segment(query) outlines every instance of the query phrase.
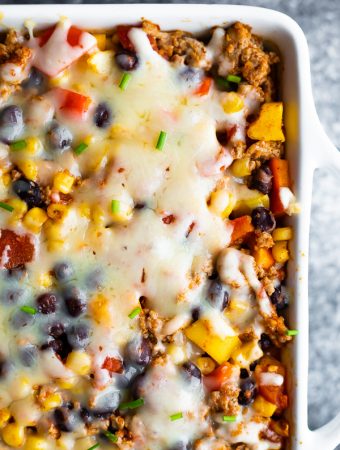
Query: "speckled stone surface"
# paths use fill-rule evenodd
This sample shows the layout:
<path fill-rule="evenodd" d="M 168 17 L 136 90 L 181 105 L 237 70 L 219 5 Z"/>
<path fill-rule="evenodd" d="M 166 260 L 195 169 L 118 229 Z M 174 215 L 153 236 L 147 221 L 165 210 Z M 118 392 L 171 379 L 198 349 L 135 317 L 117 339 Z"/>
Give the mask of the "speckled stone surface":
<path fill-rule="evenodd" d="M 340 247 L 340 179 L 325 171 L 320 171 L 315 175 L 310 250 L 310 340 L 309 413 L 309 423 L 312 428 L 316 428 L 325 423 L 340 410 Z M 340 147 L 340 0 L 246 0 L 242 2 L 232 1 L 217 1 L 213 3 L 243 4 L 267 7 L 281 11 L 293 17 L 300 25 L 306 34 L 310 49 L 314 95 L 319 115 L 327 132 L 335 144 Z M 73 3 L 93 3 L 93 1 L 74 0 Z M 22 0 L 16 3 L 33 3 L 30 1 Z M 186 3 L 200 3 L 196 0 Z M 135 3 L 135 1 L 126 1 L 123 3 Z M 101 3 L 112 3 L 112 1 L 104 1 Z M 57 3 L 69 3 L 61 0 Z M 51 0 L 44 3 L 56 3 Z M 1 3 L 13 3 L 12 1 L 7 1 Z M 168 3 L 168 1 L 161 1 L 158 3 Z"/>

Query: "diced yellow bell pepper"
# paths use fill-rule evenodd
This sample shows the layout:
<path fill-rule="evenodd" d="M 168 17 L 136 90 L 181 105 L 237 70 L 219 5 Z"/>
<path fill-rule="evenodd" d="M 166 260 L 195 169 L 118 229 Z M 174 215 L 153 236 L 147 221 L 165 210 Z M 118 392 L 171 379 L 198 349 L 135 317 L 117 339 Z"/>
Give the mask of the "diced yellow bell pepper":
<path fill-rule="evenodd" d="M 220 189 L 213 192 L 210 197 L 209 203 L 209 207 L 210 211 L 219 216 L 223 218 L 223 219 L 228 217 L 232 211 L 235 203 L 232 193 L 225 190 Z"/>
<path fill-rule="evenodd" d="M 225 309 L 224 314 L 229 320 L 234 321 L 240 319 L 249 309 L 249 302 L 245 301 L 239 300 L 232 298 L 229 303 L 228 307 Z"/>
<path fill-rule="evenodd" d="M 263 356 L 263 352 L 259 346 L 257 340 L 253 341 L 242 344 L 242 346 L 234 351 L 231 356 L 234 362 L 239 364 L 244 367 L 250 364 L 254 361 L 262 357 Z"/>
<path fill-rule="evenodd" d="M 260 113 L 258 117 L 254 122 L 249 125 L 247 133 L 248 137 L 254 140 L 272 141 L 285 141 L 285 138 L 282 129 L 283 106 L 282 102 L 274 102 L 270 103 L 264 103 L 261 108 Z"/>
<path fill-rule="evenodd" d="M 265 270 L 268 270 L 275 262 L 275 261 L 270 250 L 266 248 L 259 248 L 253 252 L 253 255 L 257 266 Z"/>
<path fill-rule="evenodd" d="M 272 250 L 272 254 L 276 262 L 279 263 L 283 264 L 289 260 L 289 252 L 287 247 L 288 243 L 287 241 L 279 241 L 273 246 Z"/>
<path fill-rule="evenodd" d="M 206 352 L 216 361 L 220 364 L 226 361 L 228 361 L 233 351 L 240 346 L 240 339 L 236 336 L 228 336 L 222 339 L 221 337 L 214 333 L 211 325 L 208 320 L 200 319 L 194 323 L 185 330 L 185 335 L 199 347 Z"/>
<path fill-rule="evenodd" d="M 241 178 L 242 177 L 248 176 L 252 173 L 251 172 L 250 158 L 244 158 L 238 159 L 233 162 L 230 168 L 231 172 L 233 176 Z"/>
<path fill-rule="evenodd" d="M 104 33 L 95 33 L 92 35 L 96 38 L 98 49 L 102 51 L 106 49 L 106 34 Z"/>
<path fill-rule="evenodd" d="M 287 241 L 293 238 L 293 232 L 292 227 L 283 227 L 281 228 L 277 228 L 273 230 L 272 236 L 274 241 Z"/>
<path fill-rule="evenodd" d="M 238 93 L 234 92 L 229 92 L 224 95 L 222 102 L 222 106 L 225 113 L 229 114 L 238 112 L 242 110 L 244 106 L 244 102 L 243 99 Z"/>
<path fill-rule="evenodd" d="M 254 410 L 260 415 L 264 417 L 270 418 L 274 413 L 276 411 L 277 407 L 275 404 L 268 402 L 265 398 L 260 395 L 258 395 L 255 399 L 252 406 L 253 406 Z"/>
<path fill-rule="evenodd" d="M 253 190 L 253 195 L 249 197 L 237 200 L 233 209 L 233 213 L 237 216 L 240 216 L 250 214 L 252 210 L 260 206 L 267 208 L 269 208 L 270 201 L 268 195 L 258 192 L 260 191 Z"/>
<path fill-rule="evenodd" d="M 112 71 L 113 62 L 113 58 L 114 54 L 112 50 L 104 50 L 106 51 L 101 51 L 94 53 L 87 59 L 87 63 L 91 68 L 93 71 L 101 75 L 109 75 Z"/>

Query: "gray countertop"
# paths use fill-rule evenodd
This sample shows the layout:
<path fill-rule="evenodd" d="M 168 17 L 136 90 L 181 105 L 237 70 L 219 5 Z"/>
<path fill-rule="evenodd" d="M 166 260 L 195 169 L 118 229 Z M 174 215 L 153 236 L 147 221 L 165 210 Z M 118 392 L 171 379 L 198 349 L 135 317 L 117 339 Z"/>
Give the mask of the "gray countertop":
<path fill-rule="evenodd" d="M 318 171 L 315 176 L 312 215 L 310 254 L 310 346 L 309 407 L 309 423 L 312 428 L 319 427 L 340 411 L 340 371 L 340 274 L 340 203 L 336 203 L 340 196 L 340 181 L 333 175 L 325 171 Z M 340 23 L 340 0 L 261 0 L 225 1 L 221 0 L 215 3 L 243 4 L 267 7 L 281 11 L 289 15 L 297 21 L 303 29 L 307 37 L 310 50 L 314 95 L 320 119 L 333 142 L 340 148 Z M 94 3 L 94 1 L 73 0 L 73 3 Z M 14 3 L 33 3 L 30 1 L 22 0 Z M 186 3 L 200 3 L 199 0 Z M 136 3 L 133 1 L 126 1 L 123 3 Z M 97 3 L 116 3 L 111 1 Z M 13 3 L 11 0 L 1 3 Z M 44 3 L 56 3 L 52 1 L 47 1 Z M 57 3 L 68 3 L 66 0 Z M 168 3 L 166 0 L 158 3 Z"/>

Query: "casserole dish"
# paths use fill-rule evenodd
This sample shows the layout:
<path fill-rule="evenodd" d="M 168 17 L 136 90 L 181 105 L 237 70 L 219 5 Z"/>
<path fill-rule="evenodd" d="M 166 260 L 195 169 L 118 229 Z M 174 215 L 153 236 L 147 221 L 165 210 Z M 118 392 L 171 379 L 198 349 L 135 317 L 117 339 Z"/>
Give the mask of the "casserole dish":
<path fill-rule="evenodd" d="M 288 278 L 289 288 L 293 293 L 294 301 L 290 310 L 292 326 L 299 329 L 299 335 L 286 358 L 291 364 L 290 385 L 291 397 L 294 401 L 291 410 L 293 427 L 291 449 L 303 448 L 308 449 L 317 448 L 330 449 L 339 442 L 339 417 L 318 431 L 310 432 L 307 425 L 307 381 L 308 353 L 306 349 L 308 338 L 307 272 L 308 268 L 308 234 L 311 197 L 312 177 L 314 169 L 323 165 L 340 168 L 340 161 L 336 151 L 323 132 L 316 115 L 311 92 L 307 45 L 301 29 L 290 19 L 282 14 L 271 11 L 246 7 L 192 5 L 194 6 L 118 5 L 88 6 L 39 6 L 22 6 L 18 15 L 18 6 L 3 8 L 5 25 L 20 26 L 29 17 L 43 27 L 56 22 L 61 14 L 68 16 L 74 24 L 87 29 L 105 29 L 121 23 L 134 23 L 144 16 L 157 23 L 164 29 L 180 28 L 195 33 L 200 33 L 206 29 L 222 23 L 228 24 L 240 20 L 250 24 L 256 33 L 275 43 L 281 51 L 284 65 L 282 84 L 284 101 L 286 105 L 285 120 L 287 132 L 287 158 L 290 162 L 295 191 L 301 205 L 301 214 L 291 219 L 292 225 L 296 231 L 293 249 L 294 259 L 290 264 Z M 323 148 L 322 157 L 318 149 Z"/>

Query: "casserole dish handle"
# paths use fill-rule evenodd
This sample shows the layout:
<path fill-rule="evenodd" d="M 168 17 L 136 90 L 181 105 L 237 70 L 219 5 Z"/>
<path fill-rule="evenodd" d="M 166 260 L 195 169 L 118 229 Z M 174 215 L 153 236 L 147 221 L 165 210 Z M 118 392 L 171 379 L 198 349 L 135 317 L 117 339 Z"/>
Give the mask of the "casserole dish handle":
<path fill-rule="evenodd" d="M 318 136 L 316 143 L 313 147 L 315 150 L 314 155 L 314 169 L 321 168 L 326 168 L 331 170 L 339 179 L 340 175 L 340 152 L 331 141 L 324 130 L 315 112 L 317 122 Z M 334 450 L 340 443 L 340 411 L 334 419 L 318 429 L 310 432 L 308 450 Z"/>

